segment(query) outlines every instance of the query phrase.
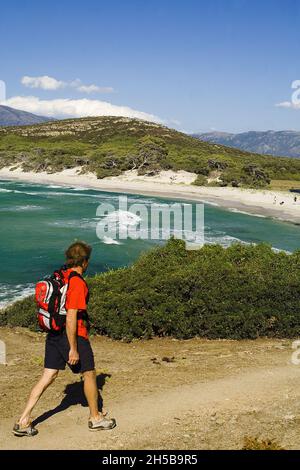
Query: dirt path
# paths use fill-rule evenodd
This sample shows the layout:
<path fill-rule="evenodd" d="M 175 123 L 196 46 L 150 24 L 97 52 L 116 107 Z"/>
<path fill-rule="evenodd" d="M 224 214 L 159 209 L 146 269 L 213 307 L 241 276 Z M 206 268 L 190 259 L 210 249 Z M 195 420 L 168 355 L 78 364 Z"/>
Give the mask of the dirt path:
<path fill-rule="evenodd" d="M 0 336 L 6 342 L 8 351 L 8 365 L 0 368 L 1 377 L 0 382 L 1 401 L 0 408 L 0 448 L 5 449 L 154 449 L 230 449 L 242 447 L 245 436 L 274 439 L 285 448 L 300 449 L 300 368 L 290 364 L 291 351 L 291 341 L 268 340 L 248 341 L 208 341 L 196 339 L 187 341 L 175 341 L 170 339 L 134 342 L 130 344 L 115 342 L 105 338 L 94 338 L 92 341 L 98 366 L 98 379 L 105 406 L 118 421 L 118 427 L 110 432 L 90 433 L 86 425 L 88 413 L 82 394 L 80 379 L 67 371 L 61 374 L 53 386 L 46 393 L 35 412 L 38 422 L 39 435 L 33 439 L 24 438 L 18 439 L 11 434 L 11 427 L 16 414 L 20 412 L 28 391 L 39 375 L 42 362 L 44 337 L 20 329 L 14 330 L 1 329 Z M 162 361 L 164 357 L 170 360 L 174 357 L 173 362 Z M 43 413 L 56 408 L 54 412 Z"/>

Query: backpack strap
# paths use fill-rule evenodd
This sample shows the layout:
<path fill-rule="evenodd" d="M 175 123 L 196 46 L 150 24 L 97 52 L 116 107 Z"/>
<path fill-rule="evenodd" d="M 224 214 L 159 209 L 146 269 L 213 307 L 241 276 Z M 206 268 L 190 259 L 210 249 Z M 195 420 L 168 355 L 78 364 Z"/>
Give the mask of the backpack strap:
<path fill-rule="evenodd" d="M 69 281 L 74 277 L 79 277 L 85 284 L 87 288 L 88 292 L 87 299 L 86 298 L 86 303 L 88 303 L 89 299 L 89 291 L 88 286 L 85 280 L 82 275 L 81 276 L 78 272 L 74 271 L 71 271 L 70 275 L 69 276 L 68 281 Z"/>
<path fill-rule="evenodd" d="M 82 276 L 77 272 L 75 271 L 71 271 L 70 275 L 69 273 L 68 281 L 72 280 L 71 279 L 71 278 L 76 277 L 78 277 L 82 279 L 83 280 Z"/>

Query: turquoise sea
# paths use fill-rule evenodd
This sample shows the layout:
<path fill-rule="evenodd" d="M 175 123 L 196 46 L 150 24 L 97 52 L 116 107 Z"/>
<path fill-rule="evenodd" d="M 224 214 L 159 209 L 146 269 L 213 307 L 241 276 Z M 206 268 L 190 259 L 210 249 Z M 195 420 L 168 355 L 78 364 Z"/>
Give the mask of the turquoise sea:
<path fill-rule="evenodd" d="M 90 274 L 130 264 L 137 258 L 140 253 L 163 241 L 139 240 L 122 240 L 118 244 L 110 240 L 98 240 L 96 233 L 96 225 L 99 220 L 96 216 L 97 207 L 104 202 L 111 204 L 118 210 L 119 194 L 103 192 L 83 188 L 61 187 L 53 185 L 40 185 L 0 180 L 0 257 L 1 261 L 0 282 L 0 307 L 15 299 L 32 293 L 35 282 L 58 267 L 63 263 L 65 248 L 76 239 L 82 239 L 93 245 L 93 255 L 89 270 Z M 226 247 L 236 240 L 248 243 L 268 242 L 275 248 L 292 252 L 300 247 L 300 227 L 292 224 L 223 209 L 205 203 L 205 243 L 219 243 Z M 141 203 L 148 207 L 154 203 L 179 202 L 146 196 L 128 195 L 128 204 Z M 135 223 L 122 212 L 119 223 Z"/>

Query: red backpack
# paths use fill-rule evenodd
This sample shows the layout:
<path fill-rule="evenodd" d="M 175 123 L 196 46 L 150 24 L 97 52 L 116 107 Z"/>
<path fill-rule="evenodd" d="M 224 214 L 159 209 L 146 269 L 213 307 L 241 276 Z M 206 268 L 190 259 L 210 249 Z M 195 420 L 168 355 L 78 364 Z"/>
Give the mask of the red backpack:
<path fill-rule="evenodd" d="M 53 273 L 52 275 L 37 283 L 35 289 L 35 297 L 38 309 L 37 316 L 39 325 L 42 330 L 48 332 L 57 332 L 62 331 L 65 326 L 66 318 L 66 309 L 65 307 L 67 291 L 71 278 L 75 276 L 80 276 L 76 271 L 72 271 L 67 278 L 64 270 L 66 269 L 62 268 Z"/>

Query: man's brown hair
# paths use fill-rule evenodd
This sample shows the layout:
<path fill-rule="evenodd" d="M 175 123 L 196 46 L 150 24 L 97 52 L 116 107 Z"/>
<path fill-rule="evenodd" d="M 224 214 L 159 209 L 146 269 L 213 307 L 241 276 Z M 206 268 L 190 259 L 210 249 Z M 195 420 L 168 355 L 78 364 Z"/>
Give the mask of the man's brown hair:
<path fill-rule="evenodd" d="M 92 247 L 86 243 L 82 241 L 77 241 L 69 246 L 65 253 L 66 259 L 66 263 L 69 268 L 73 267 L 82 266 L 84 261 L 88 261 L 91 255 L 92 249 Z"/>

